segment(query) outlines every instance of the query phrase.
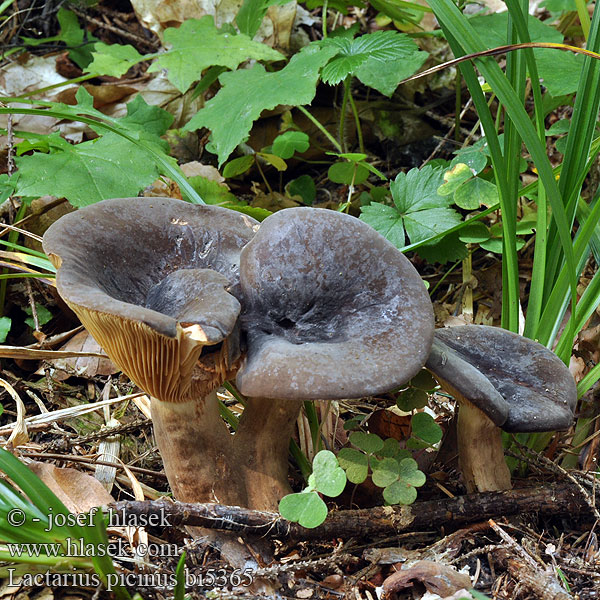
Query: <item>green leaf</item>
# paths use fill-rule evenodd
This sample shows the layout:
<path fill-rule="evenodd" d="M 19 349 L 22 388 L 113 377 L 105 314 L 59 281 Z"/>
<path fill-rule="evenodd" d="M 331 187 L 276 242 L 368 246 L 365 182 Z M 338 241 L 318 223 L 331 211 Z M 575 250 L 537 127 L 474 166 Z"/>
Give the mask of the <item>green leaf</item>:
<path fill-rule="evenodd" d="M 136 196 L 140 190 L 149 185 L 158 177 L 159 172 L 152 155 L 138 146 L 115 134 L 108 134 L 98 139 L 74 145 L 65 142 L 60 151 L 48 155 L 40 153 L 14 158 L 19 170 L 19 177 L 17 181 L 17 194 L 25 196 L 53 195 L 59 197 L 66 197 L 73 206 L 82 207 L 107 198 Z"/>
<path fill-rule="evenodd" d="M 49 322 L 53 317 L 52 313 L 44 306 L 39 304 L 36 301 L 36 310 L 38 321 L 38 325 L 41 327 Z M 24 312 L 31 316 L 28 318 L 26 318 L 24 322 L 31 328 L 34 329 L 36 325 L 32 316 L 32 310 L 30 306 L 28 306 L 23 308 Z"/>
<path fill-rule="evenodd" d="M 257 152 L 257 155 L 262 157 L 266 162 L 273 166 L 279 171 L 284 171 L 287 169 L 287 165 L 283 159 L 275 154 L 268 153 L 262 152 Z"/>
<path fill-rule="evenodd" d="M 384 458 L 396 458 L 400 452 L 399 441 L 393 438 L 386 438 L 384 442 L 383 448 L 377 452 L 377 456 Z"/>
<path fill-rule="evenodd" d="M 360 219 L 372 227 L 394 245 L 398 248 L 403 248 L 406 244 L 406 236 L 403 223 L 403 215 L 394 207 L 389 206 L 376 202 L 372 202 L 371 204 L 361 207 L 361 212 Z"/>
<path fill-rule="evenodd" d="M 393 30 L 375 32 L 363 35 L 353 40 L 343 37 L 330 37 L 321 41 L 322 48 L 333 48 L 337 49 L 336 56 L 323 68 L 321 76 L 324 82 L 334 86 L 349 75 L 360 75 L 361 82 L 365 77 L 370 83 L 363 82 L 377 89 L 380 85 L 385 91 L 385 95 L 391 95 L 400 80 L 404 78 L 398 65 L 405 61 L 411 66 L 406 70 L 411 74 L 418 69 L 427 57 L 426 52 L 419 56 L 419 51 L 415 43 L 406 35 Z M 365 67 L 359 71 L 360 66 Z M 390 77 L 390 73 L 396 76 Z"/>
<path fill-rule="evenodd" d="M 282 516 L 289 521 L 297 522 L 304 527 L 309 528 L 317 527 L 325 521 L 327 514 L 327 507 L 323 501 L 316 492 L 310 492 L 290 494 L 282 498 L 279 504 L 279 511 Z"/>
<path fill-rule="evenodd" d="M 330 9 L 333 9 L 343 14 L 348 14 L 348 7 L 363 7 L 365 6 L 362 0 L 329 0 L 327 4 Z M 306 6 L 309 10 L 313 10 L 314 8 L 323 7 L 325 0 L 306 0 Z"/>
<path fill-rule="evenodd" d="M 479 177 L 475 177 L 461 185 L 454 193 L 454 202 L 461 208 L 468 210 L 477 210 L 482 204 L 487 207 L 491 207 L 499 202 L 499 195 L 496 185 Z"/>
<path fill-rule="evenodd" d="M 413 434 L 432 446 L 442 440 L 442 430 L 430 414 L 424 412 L 413 414 L 411 420 L 412 430 Z"/>
<path fill-rule="evenodd" d="M 433 377 L 429 371 L 425 369 L 421 369 L 421 371 L 410 380 L 409 385 L 414 388 L 427 391 L 431 391 L 438 387 L 438 381 Z"/>
<path fill-rule="evenodd" d="M 368 458 L 366 454 L 357 450 L 350 448 L 342 448 L 338 454 L 338 460 L 340 465 L 346 472 L 347 479 L 352 483 L 357 484 L 364 482 L 368 474 Z"/>
<path fill-rule="evenodd" d="M 97 42 L 92 53 L 92 62 L 87 66 L 86 71 L 100 75 L 116 77 L 118 78 L 122 76 L 134 65 L 145 59 L 132 45 L 110 44 L 106 44 L 102 42 Z"/>
<path fill-rule="evenodd" d="M 285 67 L 277 72 L 267 73 L 262 65 L 256 63 L 252 68 L 223 73 L 219 78 L 222 88 L 191 120 L 184 129 L 189 131 L 204 127 L 211 129 L 212 133 L 211 138 L 215 145 L 220 165 L 224 162 L 236 146 L 247 138 L 252 124 L 265 109 L 272 109 L 279 105 L 301 105 L 308 104 L 313 100 L 321 66 L 327 62 L 336 50 L 321 50 L 317 44 L 310 44 L 293 56 Z"/>
<path fill-rule="evenodd" d="M 485 138 L 483 138 L 471 146 L 458 150 L 454 153 L 455 157 L 451 163 L 451 167 L 461 163 L 465 164 L 476 174 L 482 171 L 486 166 L 488 161 L 487 144 Z"/>
<path fill-rule="evenodd" d="M 202 176 L 194 176 L 189 178 L 189 182 L 192 186 L 206 203 L 214 205 L 228 203 L 238 203 L 238 201 L 234 194 L 231 193 L 226 186 Z"/>
<path fill-rule="evenodd" d="M 251 39 L 256 35 L 269 7 L 276 5 L 284 5 L 290 2 L 290 0 L 244 0 L 235 18 L 235 21 L 241 33 L 247 34 Z"/>
<path fill-rule="evenodd" d="M 398 462 L 393 458 L 386 457 L 380 460 L 371 460 L 370 462 L 372 471 L 372 475 L 371 477 L 374 485 L 378 487 L 386 487 L 398 479 L 400 470 Z"/>
<path fill-rule="evenodd" d="M 438 263 L 445 264 L 449 262 L 454 262 L 462 260 L 467 257 L 468 253 L 467 249 L 464 243 L 459 240 L 459 230 L 449 234 L 432 244 L 423 245 L 416 250 L 420 257 L 429 263 Z"/>
<path fill-rule="evenodd" d="M 360 432 L 354 432 L 348 437 L 351 443 L 368 454 L 374 454 L 378 452 L 383 448 L 384 444 L 383 440 L 376 434 Z"/>
<path fill-rule="evenodd" d="M 213 16 L 207 15 L 200 19 L 186 19 L 179 28 L 167 28 L 164 33 L 164 41 L 172 47 L 157 58 L 156 62 L 151 65 L 147 72 L 155 72 L 166 68 L 169 80 L 184 94 L 195 81 L 200 79 L 201 72 L 206 68 L 217 65 L 226 67 L 233 70 L 241 63 L 250 59 L 270 61 L 283 60 L 283 55 L 264 44 L 253 41 L 245 34 L 234 35 L 229 29 L 219 31 L 215 26 Z"/>
<path fill-rule="evenodd" d="M 8 174 L 0 174 L 0 202 L 3 202 L 10 197 L 10 195 L 14 193 L 15 183 L 16 179 L 14 180 L 9 179 Z"/>
<path fill-rule="evenodd" d="M 316 187 L 313 179 L 309 175 L 305 174 L 289 182 L 286 187 L 286 191 L 290 197 L 299 196 L 302 198 L 302 202 L 307 205 L 312 205 L 316 197 Z"/>
<path fill-rule="evenodd" d="M 403 481 L 396 481 L 384 489 L 383 496 L 386 502 L 391 505 L 397 504 L 408 505 L 413 503 L 417 497 L 417 490 L 412 486 L 407 484 Z"/>
<path fill-rule="evenodd" d="M 272 146 L 272 152 L 283 159 L 289 159 L 297 152 L 301 153 L 306 151 L 309 147 L 309 138 L 307 134 L 297 131 L 288 131 L 278 136 L 275 139 Z"/>
<path fill-rule="evenodd" d="M 399 479 L 409 485 L 416 487 L 420 487 L 425 484 L 426 480 L 425 474 L 419 470 L 417 462 L 411 458 L 405 458 L 399 462 Z"/>
<path fill-rule="evenodd" d="M 0 344 L 5 342 L 11 327 L 11 318 L 4 316 L 0 318 Z"/>
<path fill-rule="evenodd" d="M 223 170 L 223 177 L 227 178 L 231 178 L 239 175 L 244 173 L 253 165 L 254 161 L 254 154 L 249 154 L 234 159 L 226 164 Z"/>
<path fill-rule="evenodd" d="M 353 184 L 358 185 L 366 181 L 369 175 L 369 171 L 364 165 L 357 163 L 344 161 L 335 163 L 328 168 L 328 177 L 332 182 L 349 185 Z"/>
<path fill-rule="evenodd" d="M 453 165 L 451 169 L 445 172 L 443 176 L 444 184 L 438 188 L 437 193 L 442 196 L 448 196 L 453 194 L 459 186 L 460 186 L 466 181 L 473 177 L 473 173 L 469 167 L 470 166 L 460 162 Z"/>
<path fill-rule="evenodd" d="M 479 221 L 470 223 L 460 230 L 459 235 L 460 240 L 466 243 L 480 243 L 489 239 L 491 235 L 487 226 L 483 223 Z"/>
<path fill-rule="evenodd" d="M 118 120 L 119 127 L 124 127 L 130 130 L 147 134 L 147 138 L 161 145 L 160 136 L 165 134 L 174 121 L 174 117 L 167 111 L 155 105 L 149 105 L 141 95 L 137 95 L 134 99 L 127 103 L 127 115 Z"/>
<path fill-rule="evenodd" d="M 337 458 L 331 451 L 326 450 L 322 450 L 315 455 L 313 462 L 313 471 L 309 478 L 308 484 L 321 493 L 330 497 L 336 497 L 342 493 L 346 484 L 346 475 L 343 469 L 339 465 Z"/>
<path fill-rule="evenodd" d="M 429 397 L 426 391 L 412 387 L 411 387 L 399 394 L 396 400 L 397 405 L 403 412 L 410 412 L 416 409 L 422 408 L 427 405 Z"/>

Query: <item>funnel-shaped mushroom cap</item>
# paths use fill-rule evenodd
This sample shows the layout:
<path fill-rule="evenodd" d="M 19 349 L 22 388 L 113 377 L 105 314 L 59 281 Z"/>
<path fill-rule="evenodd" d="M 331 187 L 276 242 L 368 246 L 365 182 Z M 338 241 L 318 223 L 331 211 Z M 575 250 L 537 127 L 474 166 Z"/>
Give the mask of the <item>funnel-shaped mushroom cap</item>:
<path fill-rule="evenodd" d="M 489 416 L 494 423 L 509 432 L 538 432 L 565 429 L 572 423 L 577 397 L 575 382 L 568 368 L 554 353 L 539 343 L 519 335 L 497 327 L 469 325 L 436 330 L 433 349 L 426 366 L 440 381 L 472 403 Z"/>
<path fill-rule="evenodd" d="M 237 385 L 242 393 L 254 397 L 306 399 L 352 398 L 387 391 L 408 381 L 424 364 L 431 346 L 434 326 L 432 306 L 422 280 L 410 262 L 391 244 L 366 224 L 349 215 L 322 209 L 294 208 L 280 211 L 264 220 L 255 238 L 242 250 L 240 266 L 240 284 L 244 301 L 243 327 L 248 335 L 248 352 L 246 362 L 238 372 Z"/>
<path fill-rule="evenodd" d="M 44 250 L 58 268 L 57 290 L 114 362 L 137 384 L 148 393 L 164 401 L 185 401 L 212 388 L 237 357 L 237 320 L 240 310 L 239 302 L 227 290 L 238 283 L 239 251 L 253 237 L 258 223 L 245 215 L 214 206 L 199 206 L 168 198 L 127 198 L 107 200 L 81 209 L 65 216 L 50 227 L 44 236 Z M 233 332 L 233 336 L 198 369 L 196 364 L 203 347 L 219 344 Z"/>

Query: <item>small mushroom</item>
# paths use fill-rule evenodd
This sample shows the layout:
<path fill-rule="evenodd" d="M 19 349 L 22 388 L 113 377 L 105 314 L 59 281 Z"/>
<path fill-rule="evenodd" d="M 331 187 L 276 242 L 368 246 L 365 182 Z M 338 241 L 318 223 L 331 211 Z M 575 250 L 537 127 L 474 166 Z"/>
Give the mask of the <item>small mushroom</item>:
<path fill-rule="evenodd" d="M 199 206 L 168 198 L 128 198 L 107 200 L 81 209 L 62 218 L 50 227 L 44 236 L 44 250 L 58 269 L 56 289 L 111 358 L 139 387 L 152 396 L 152 414 L 156 438 L 170 483 L 176 497 L 188 501 L 209 501 L 221 493 L 229 503 L 245 504 L 245 489 L 236 485 L 235 466 L 227 458 L 232 442 L 228 429 L 220 416 L 215 389 L 234 374 L 240 356 L 238 316 L 240 312 L 240 302 L 228 291 L 238 283 L 239 251 L 254 235 L 258 223 L 251 218 L 219 207 Z"/>
<path fill-rule="evenodd" d="M 458 439 L 459 461 L 468 492 L 510 489 L 512 480 L 504 458 L 501 432 L 542 432 L 566 429 L 572 424 L 577 397 L 575 382 L 569 370 L 554 353 L 537 342 L 497 327 L 469 325 L 436 330 L 432 349 L 426 365 L 439 382 L 442 388 L 454 396 L 459 404 L 458 419 Z"/>
<path fill-rule="evenodd" d="M 255 446 L 256 456 L 245 454 L 249 466 L 248 473 L 266 485 L 256 486 L 256 490 L 281 489 L 287 469 L 287 446 L 290 434 L 303 400 L 353 398 L 384 392 L 405 383 L 418 372 L 425 362 L 432 342 L 434 325 L 432 306 L 421 278 L 406 257 L 368 225 L 349 215 L 324 209 L 295 208 L 282 210 L 265 219 L 257 233 L 240 254 L 240 287 L 243 300 L 242 328 L 246 337 L 247 353 L 236 379 L 238 389 L 248 398 L 254 410 L 247 415 L 260 422 L 260 415 L 277 414 L 271 435 L 263 437 L 265 446 Z M 268 474 L 265 470 L 266 464 L 273 468 Z"/>

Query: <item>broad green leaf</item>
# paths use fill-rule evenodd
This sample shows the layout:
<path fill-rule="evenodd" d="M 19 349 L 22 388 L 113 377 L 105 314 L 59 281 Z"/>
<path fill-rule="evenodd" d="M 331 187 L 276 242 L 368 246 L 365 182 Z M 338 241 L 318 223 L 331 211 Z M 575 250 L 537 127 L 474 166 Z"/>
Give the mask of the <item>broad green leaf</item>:
<path fill-rule="evenodd" d="M 316 492 L 312 492 L 290 494 L 282 498 L 279 504 L 279 513 L 286 519 L 293 522 L 297 522 L 304 527 L 309 528 L 317 527 L 325 521 L 327 514 L 327 507 L 323 501 Z"/>
<path fill-rule="evenodd" d="M 272 153 L 275 154 L 283 159 L 289 159 L 297 152 L 301 153 L 306 151 L 309 147 L 309 138 L 307 134 L 297 131 L 287 131 L 275 138 L 272 147 Z"/>
<path fill-rule="evenodd" d="M 448 234 L 433 244 L 423 245 L 416 250 L 420 257 L 429 263 L 438 263 L 445 264 L 449 262 L 454 262 L 462 260 L 467 257 L 468 253 L 467 249 L 464 243 L 459 240 L 459 230 Z"/>
<path fill-rule="evenodd" d="M 438 385 L 436 380 L 427 369 L 422 369 L 409 382 L 410 386 L 421 390 L 430 391 L 434 390 Z"/>
<path fill-rule="evenodd" d="M 371 460 L 370 463 L 372 471 L 371 477 L 374 485 L 378 487 L 386 487 L 398 479 L 400 470 L 398 462 L 393 458 L 386 457 L 380 460 Z"/>
<path fill-rule="evenodd" d="M 5 342 L 11 327 L 11 318 L 4 316 L 0 318 L 0 344 Z"/>
<path fill-rule="evenodd" d="M 383 496 L 386 502 L 391 505 L 398 504 L 408 505 L 413 503 L 417 497 L 417 490 L 412 486 L 407 484 L 403 481 L 397 481 L 383 489 Z"/>
<path fill-rule="evenodd" d="M 256 35 L 269 7 L 275 5 L 282 5 L 287 4 L 291 0 L 244 0 L 235 18 L 235 21 L 241 33 L 245 34 L 252 38 Z"/>
<path fill-rule="evenodd" d="M 308 484 L 318 491 L 330 497 L 336 497 L 341 494 L 346 484 L 346 475 L 343 469 L 339 465 L 337 458 L 331 451 L 323 450 L 316 454 L 313 460 L 313 471 L 309 478 Z"/>
<path fill-rule="evenodd" d="M 483 223 L 479 221 L 470 223 L 460 230 L 459 234 L 460 240 L 466 243 L 480 243 L 489 239 L 491 235 L 487 226 Z"/>
<path fill-rule="evenodd" d="M 327 152 L 327 154 L 334 155 L 352 162 L 356 163 L 361 162 L 367 159 L 367 155 L 363 153 L 343 153 L 339 154 L 331 152 Z"/>
<path fill-rule="evenodd" d="M 442 438 L 442 430 L 430 414 L 424 412 L 413 414 L 411 421 L 413 435 L 417 436 L 422 440 L 431 445 L 438 443 Z"/>
<path fill-rule="evenodd" d="M 152 136 L 156 136 L 155 141 L 160 144 L 159 137 L 165 134 L 175 119 L 169 112 L 157 106 L 148 104 L 141 95 L 137 95 L 134 99 L 127 103 L 127 115 L 118 120 L 119 127 L 125 127 L 133 131 L 143 132 L 145 134 L 150 134 L 147 139 L 152 139 Z"/>
<path fill-rule="evenodd" d="M 349 185 L 358 185 L 365 182 L 369 175 L 369 171 L 363 164 L 345 161 L 343 162 L 337 162 L 330 166 L 328 170 L 328 177 L 332 182 Z"/>
<path fill-rule="evenodd" d="M 406 232 L 410 239 L 411 243 L 415 243 L 421 241 L 450 229 L 462 222 L 460 214 L 454 210 L 449 208 L 431 208 L 433 209 L 423 210 L 406 214 L 404 218 L 404 225 Z"/>
<path fill-rule="evenodd" d="M 132 66 L 145 59 L 132 45 L 110 44 L 99 42 L 94 45 L 94 50 L 92 54 L 93 61 L 87 66 L 86 71 L 88 72 L 106 76 L 119 77 L 123 76 Z"/>
<path fill-rule="evenodd" d="M 546 136 L 560 135 L 568 132 L 570 128 L 571 120 L 569 119 L 560 119 L 551 125 L 545 132 Z"/>
<path fill-rule="evenodd" d="M 254 154 L 249 154 L 234 159 L 228 162 L 225 166 L 223 170 L 223 177 L 227 178 L 231 178 L 239 175 L 244 173 L 253 165 L 254 161 Z"/>
<path fill-rule="evenodd" d="M 474 177 L 458 187 L 454 194 L 454 202 L 461 208 L 468 210 L 477 210 L 482 204 L 487 207 L 491 207 L 499 202 L 499 195 L 496 185 L 479 177 Z"/>
<path fill-rule="evenodd" d="M 152 73 L 166 68 L 168 79 L 184 94 L 195 81 L 200 80 L 201 72 L 206 68 L 217 65 L 226 67 L 233 70 L 241 63 L 250 59 L 270 61 L 284 60 L 283 55 L 266 45 L 252 40 L 244 34 L 234 35 L 230 30 L 220 31 L 215 27 L 213 16 L 207 15 L 200 19 L 186 19 L 179 28 L 167 28 L 164 33 L 164 40 L 171 48 L 161 55 L 147 70 Z"/>
<path fill-rule="evenodd" d="M 81 143 L 73 146 L 65 141 L 60 151 L 49 154 L 36 153 L 30 156 L 23 156 L 14 158 L 19 170 L 16 188 L 19 195 L 28 196 L 53 195 L 59 197 L 66 197 L 73 206 L 82 207 L 109 198 L 136 196 L 140 190 L 149 185 L 159 176 L 159 170 L 152 155 L 133 143 L 115 134 L 108 134 L 98 139 Z"/>
<path fill-rule="evenodd" d="M 369 454 L 373 454 L 378 452 L 383 448 L 384 442 L 378 435 L 370 433 L 358 432 L 353 432 L 349 438 L 350 442 L 358 448 Z"/>
<path fill-rule="evenodd" d="M 361 212 L 360 219 L 368 224 L 389 241 L 398 248 L 403 248 L 406 244 L 406 236 L 403 223 L 403 215 L 394 207 L 388 206 L 377 202 L 373 202 L 369 205 L 361 207 Z"/>
<path fill-rule="evenodd" d="M 316 187 L 313 179 L 309 175 L 305 174 L 289 182 L 286 187 L 286 191 L 291 197 L 296 196 L 301 196 L 303 204 L 312 205 L 316 197 Z"/>
<path fill-rule="evenodd" d="M 189 177 L 189 182 L 206 204 L 212 204 L 237 203 L 237 197 L 228 190 L 226 186 L 202 176 Z"/>
<path fill-rule="evenodd" d="M 420 487 L 425 484 L 426 480 L 425 474 L 419 470 L 417 462 L 411 458 L 405 458 L 399 462 L 399 479 L 408 484 L 415 487 Z"/>
<path fill-rule="evenodd" d="M 451 169 L 445 172 L 443 176 L 444 182 L 438 189 L 437 193 L 442 196 L 448 196 L 453 194 L 459 186 L 469 179 L 473 178 L 473 173 L 467 164 L 459 162 L 453 165 Z"/>
<path fill-rule="evenodd" d="M 272 109 L 279 105 L 301 105 L 308 104 L 313 100 L 321 66 L 326 63 L 334 53 L 334 49 L 322 50 L 317 44 L 310 44 L 293 57 L 284 68 L 274 73 L 267 73 L 262 65 L 256 63 L 252 68 L 223 73 L 219 78 L 222 88 L 191 120 L 183 129 L 190 131 L 207 126 L 212 132 L 212 140 L 219 158 L 219 164 L 222 164 L 238 144 L 246 140 L 253 123 L 265 109 Z"/>
<path fill-rule="evenodd" d="M 257 152 L 257 155 L 262 157 L 266 162 L 273 166 L 279 171 L 284 171 L 287 169 L 287 165 L 285 161 L 279 156 L 275 154 L 262 152 Z"/>
<path fill-rule="evenodd" d="M 394 202 L 399 211 L 403 214 L 433 208 L 447 207 L 451 202 L 438 194 L 437 190 L 443 182 L 443 169 L 431 167 L 427 165 L 421 169 L 413 168 L 407 173 L 399 173 L 391 184 L 390 188 Z"/>
<path fill-rule="evenodd" d="M 364 482 L 368 474 L 368 458 L 366 454 L 357 450 L 350 448 L 342 448 L 338 454 L 338 460 L 340 465 L 346 472 L 347 479 L 352 483 L 357 484 Z"/>
<path fill-rule="evenodd" d="M 466 164 L 473 172 L 478 173 L 482 171 L 486 167 L 488 160 L 488 156 L 485 150 L 487 149 L 485 138 L 483 138 L 474 144 L 454 152 L 455 156 L 451 163 L 451 167 L 461 163 Z"/>
<path fill-rule="evenodd" d="M 397 406 L 404 412 L 410 412 L 416 409 L 422 408 L 428 404 L 428 395 L 426 391 L 412 387 L 400 393 L 397 398 L 396 401 Z"/>
<path fill-rule="evenodd" d="M 10 197 L 10 195 L 14 193 L 15 181 L 17 180 L 10 180 L 8 174 L 0 174 L 0 202 L 3 202 Z"/>
<path fill-rule="evenodd" d="M 391 438 L 386 438 L 384 442 L 383 448 L 379 451 L 377 453 L 378 456 L 384 458 L 396 458 L 400 451 L 399 443 L 397 439 Z"/>
<path fill-rule="evenodd" d="M 323 81 L 331 85 L 335 85 L 350 75 L 358 75 L 358 68 L 364 65 L 361 75 L 372 82 L 366 85 L 378 84 L 385 88 L 389 96 L 395 87 L 390 91 L 393 82 L 383 70 L 399 73 L 398 65 L 400 61 L 406 61 L 417 55 L 419 51 L 415 44 L 407 35 L 395 31 L 387 30 L 366 34 L 352 40 L 344 37 L 330 37 L 320 41 L 323 48 L 334 47 L 337 51 L 336 56 L 323 68 L 321 76 Z M 418 68 L 427 56 L 424 52 L 423 60 L 416 66 L 414 70 Z M 373 73 L 373 65 L 382 67 Z M 395 82 L 396 86 L 403 77 L 399 76 Z"/>

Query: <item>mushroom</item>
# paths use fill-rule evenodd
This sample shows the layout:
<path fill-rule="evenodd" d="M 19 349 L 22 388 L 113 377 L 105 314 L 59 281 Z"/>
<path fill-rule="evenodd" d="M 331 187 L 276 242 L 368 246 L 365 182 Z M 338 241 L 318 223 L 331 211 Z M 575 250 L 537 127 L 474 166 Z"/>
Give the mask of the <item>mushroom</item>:
<path fill-rule="evenodd" d="M 242 328 L 246 338 L 247 353 L 237 374 L 236 383 L 240 392 L 248 397 L 253 409 L 247 416 L 257 419 L 274 411 L 279 415 L 280 432 L 263 438 L 265 446 L 254 446 L 259 452 L 256 456 L 246 455 L 249 475 L 259 480 L 264 477 L 263 466 L 279 464 L 279 482 L 287 471 L 287 441 L 303 400 L 355 398 L 387 391 L 406 382 L 420 370 L 428 356 L 433 337 L 434 323 L 432 306 L 422 280 L 408 259 L 371 227 L 349 215 L 324 209 L 294 208 L 279 211 L 264 220 L 258 232 L 240 253 L 240 287 L 243 300 Z"/>
<path fill-rule="evenodd" d="M 236 466 L 231 460 L 232 438 L 219 412 L 215 390 L 235 372 L 239 358 L 239 301 L 229 292 L 238 282 L 239 252 L 255 233 L 258 223 L 247 216 L 216 206 L 199 206 L 168 198 L 127 198 L 107 200 L 85 207 L 58 220 L 44 235 L 44 250 L 58 269 L 56 289 L 119 368 L 152 397 L 151 407 L 156 439 L 170 484 L 176 497 L 184 501 L 210 501 L 216 498 L 229 503 L 244 505 L 247 500 L 242 478 L 235 476 Z"/>
<path fill-rule="evenodd" d="M 468 492 L 511 489 L 510 473 L 504 458 L 501 430 L 509 432 L 542 432 L 566 429 L 572 424 L 577 397 L 575 382 L 568 368 L 552 351 L 537 342 L 497 327 L 468 325 L 436 330 L 431 353 L 425 365 L 438 380 L 442 388 L 455 397 L 459 405 L 458 416 L 458 446 L 460 466 Z"/>

